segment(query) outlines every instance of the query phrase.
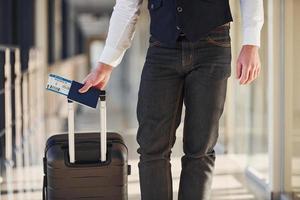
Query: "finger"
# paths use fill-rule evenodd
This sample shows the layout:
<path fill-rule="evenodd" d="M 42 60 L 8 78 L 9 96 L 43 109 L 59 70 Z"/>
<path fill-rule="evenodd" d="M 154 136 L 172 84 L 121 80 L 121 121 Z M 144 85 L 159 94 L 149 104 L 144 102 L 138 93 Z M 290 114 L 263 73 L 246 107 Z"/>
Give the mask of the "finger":
<path fill-rule="evenodd" d="M 80 93 L 84 93 L 88 91 L 93 85 L 90 81 L 87 80 L 83 87 L 80 89 L 79 90 Z"/>
<path fill-rule="evenodd" d="M 101 86 L 101 90 L 104 90 L 106 87 L 108 83 L 108 80 L 105 80 L 103 83 L 102 88 Z"/>
<path fill-rule="evenodd" d="M 260 73 L 261 67 L 259 63 L 256 68 L 257 70 L 256 69 L 255 79 L 257 79 Z"/>
<path fill-rule="evenodd" d="M 97 88 L 101 90 L 104 90 L 105 86 L 106 86 L 107 82 L 108 81 L 104 80 L 102 81 L 95 86 Z"/>
<path fill-rule="evenodd" d="M 110 76 L 105 76 L 105 77 L 97 86 L 98 89 L 103 90 L 104 90 L 106 86 L 108 83 Z"/>
<path fill-rule="evenodd" d="M 236 78 L 239 79 L 241 75 L 242 69 L 242 64 L 239 62 L 237 62 L 236 69 Z"/>
<path fill-rule="evenodd" d="M 253 72 L 253 80 L 251 81 L 253 81 L 257 78 L 257 74 L 258 68 L 255 68 Z"/>
<path fill-rule="evenodd" d="M 111 76 L 107 76 L 104 82 L 103 89 L 102 87 L 103 91 L 106 87 L 109 81 L 110 77 Z"/>
<path fill-rule="evenodd" d="M 259 76 L 259 75 L 261 71 L 261 67 L 258 68 L 257 76 Z"/>
<path fill-rule="evenodd" d="M 240 80 L 240 84 L 246 84 L 244 83 L 248 80 L 249 74 L 249 68 L 247 67 L 242 66 L 242 74 Z"/>
<path fill-rule="evenodd" d="M 257 79 L 258 78 L 259 68 L 258 66 L 255 71 L 255 79 Z"/>
<path fill-rule="evenodd" d="M 249 71 L 249 75 L 248 79 L 245 84 L 249 84 L 250 83 L 254 80 L 255 72 L 256 68 L 251 68 Z"/>
<path fill-rule="evenodd" d="M 103 82 L 101 82 L 96 85 L 94 87 L 100 90 L 102 90 L 103 86 Z"/>

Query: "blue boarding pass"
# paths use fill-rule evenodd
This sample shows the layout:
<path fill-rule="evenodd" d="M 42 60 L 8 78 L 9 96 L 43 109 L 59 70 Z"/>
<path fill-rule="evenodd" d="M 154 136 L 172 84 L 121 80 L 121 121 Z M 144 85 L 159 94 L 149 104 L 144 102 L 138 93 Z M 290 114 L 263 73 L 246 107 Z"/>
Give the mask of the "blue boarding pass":
<path fill-rule="evenodd" d="M 49 74 L 48 79 L 47 87 L 46 88 L 51 91 L 67 96 L 68 96 L 72 83 L 72 81 L 59 76 L 53 74 Z"/>
<path fill-rule="evenodd" d="M 79 93 L 78 89 L 79 90 L 83 85 L 82 83 L 77 82 L 73 80 L 69 80 L 60 76 L 52 74 L 49 74 L 48 78 L 48 82 L 46 88 L 47 90 L 66 96 L 68 99 L 76 102 L 90 107 L 95 108 L 97 107 L 98 100 L 100 96 L 105 96 L 105 91 L 97 89 L 93 87 L 89 89 L 86 93 Z"/>

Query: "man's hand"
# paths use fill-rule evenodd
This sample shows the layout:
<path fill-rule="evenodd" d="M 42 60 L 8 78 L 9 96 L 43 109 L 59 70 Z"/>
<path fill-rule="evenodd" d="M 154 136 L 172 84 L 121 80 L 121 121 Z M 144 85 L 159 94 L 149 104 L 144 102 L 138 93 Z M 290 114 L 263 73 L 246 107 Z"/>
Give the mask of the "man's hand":
<path fill-rule="evenodd" d="M 239 57 L 237 61 L 236 72 L 236 78 L 239 79 L 240 84 L 246 84 L 250 83 L 257 78 L 259 74 L 261 69 L 261 65 L 260 58 L 258 52 L 258 48 L 257 46 L 249 45 L 244 45 L 240 53 Z"/>
<path fill-rule="evenodd" d="M 95 87 L 102 90 L 103 89 L 104 89 L 108 82 L 112 71 L 113 69 L 113 67 L 109 65 L 103 63 L 99 63 L 99 64 L 95 70 L 94 70 L 89 74 L 87 76 L 84 80 L 84 85 L 79 91 L 80 93 L 84 93 L 88 91 L 90 87 Z"/>

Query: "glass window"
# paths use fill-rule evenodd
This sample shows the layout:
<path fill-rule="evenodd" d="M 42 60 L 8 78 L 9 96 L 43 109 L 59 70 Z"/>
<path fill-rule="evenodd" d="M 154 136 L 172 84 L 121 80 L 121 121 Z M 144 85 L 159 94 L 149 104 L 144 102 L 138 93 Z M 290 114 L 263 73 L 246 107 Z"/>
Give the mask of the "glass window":
<path fill-rule="evenodd" d="M 295 198 L 300 198 L 300 192 L 299 190 L 300 186 L 300 92 L 299 88 L 300 72 L 300 62 L 299 58 L 300 48 L 300 25 L 300 15 L 299 11 L 300 7 L 300 1 L 294 0 L 286 4 L 285 15 L 286 16 L 285 23 L 286 30 L 285 31 L 285 47 L 286 45 L 285 54 L 285 64 L 286 78 L 285 82 L 286 96 L 286 102 L 285 106 L 286 112 L 286 135 L 285 133 L 286 141 L 286 151 L 285 155 L 287 161 L 285 166 L 286 168 L 285 173 L 285 190 L 295 192 Z"/>

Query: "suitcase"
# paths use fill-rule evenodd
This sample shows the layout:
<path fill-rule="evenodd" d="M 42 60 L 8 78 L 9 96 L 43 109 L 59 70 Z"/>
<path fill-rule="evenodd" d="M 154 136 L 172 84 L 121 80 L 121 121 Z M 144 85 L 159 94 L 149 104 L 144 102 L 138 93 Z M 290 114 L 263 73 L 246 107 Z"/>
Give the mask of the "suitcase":
<path fill-rule="evenodd" d="M 100 97 L 100 105 L 101 133 L 97 132 L 89 133 L 74 134 L 74 117 L 73 102 L 68 99 L 68 133 L 56 135 L 52 136 L 47 140 L 43 162 L 44 162 L 44 175 L 43 198 L 45 200 L 124 200 L 128 200 L 127 187 L 127 179 L 130 172 L 130 165 L 128 165 L 128 150 L 121 136 L 117 133 L 110 132 L 106 133 L 106 110 L 105 91 Z"/>

